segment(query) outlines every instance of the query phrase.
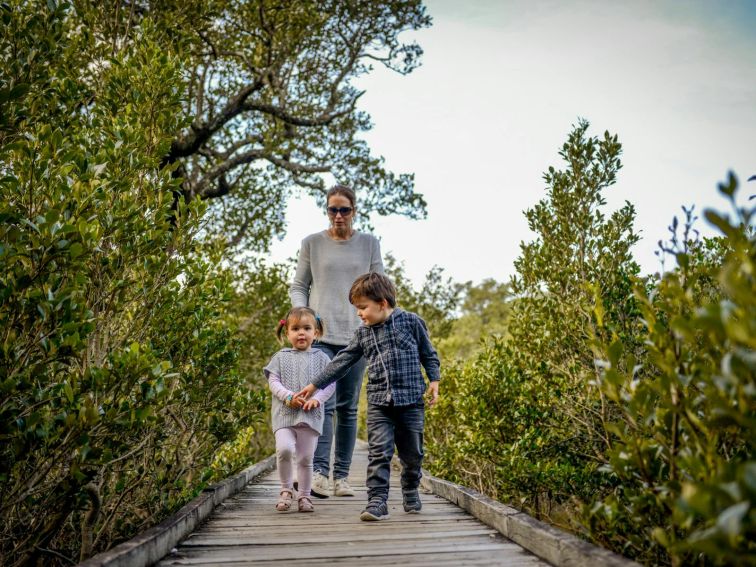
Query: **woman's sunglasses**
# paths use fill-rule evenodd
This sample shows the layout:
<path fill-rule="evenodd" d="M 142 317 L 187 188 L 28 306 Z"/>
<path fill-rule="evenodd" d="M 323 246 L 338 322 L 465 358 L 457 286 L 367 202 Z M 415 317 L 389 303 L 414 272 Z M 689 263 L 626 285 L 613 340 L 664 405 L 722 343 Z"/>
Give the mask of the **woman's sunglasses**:
<path fill-rule="evenodd" d="M 353 209 L 352 207 L 338 207 L 329 206 L 327 209 L 328 214 L 332 216 L 336 216 L 337 214 L 341 214 L 342 216 L 346 216 L 352 213 Z"/>

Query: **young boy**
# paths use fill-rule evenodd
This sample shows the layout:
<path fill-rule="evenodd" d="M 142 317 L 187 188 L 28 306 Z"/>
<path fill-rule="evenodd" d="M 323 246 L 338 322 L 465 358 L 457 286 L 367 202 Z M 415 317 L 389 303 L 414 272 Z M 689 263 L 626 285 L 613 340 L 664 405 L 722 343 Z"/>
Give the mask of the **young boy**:
<path fill-rule="evenodd" d="M 357 278 L 350 290 L 349 297 L 364 325 L 358 328 L 348 346 L 333 358 L 320 375 L 296 395 L 307 398 L 317 389 L 324 388 L 341 377 L 350 366 L 364 355 L 369 364 L 367 389 L 368 401 L 367 425 L 368 429 L 369 461 L 367 472 L 368 504 L 359 518 L 364 521 L 377 521 L 389 518 L 387 503 L 389 490 L 390 466 L 395 444 L 403 467 L 401 481 L 404 511 L 415 514 L 422 509 L 418 491 L 423 456 L 424 403 L 423 396 L 426 386 L 421 370 L 422 364 L 430 381 L 428 388 L 428 402 L 431 406 L 437 401 L 440 372 L 439 358 L 429 339 L 424 321 L 416 314 L 396 308 L 395 287 L 389 278 L 382 274 L 370 273 Z"/>

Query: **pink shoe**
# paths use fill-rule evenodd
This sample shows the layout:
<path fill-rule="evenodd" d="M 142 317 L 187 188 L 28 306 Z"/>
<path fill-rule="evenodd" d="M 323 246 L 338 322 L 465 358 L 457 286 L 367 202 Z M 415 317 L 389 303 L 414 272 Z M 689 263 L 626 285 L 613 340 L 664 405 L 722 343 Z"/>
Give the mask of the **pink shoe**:
<path fill-rule="evenodd" d="M 301 496 L 298 500 L 298 512 L 314 512 L 314 508 L 310 497 L 306 496 Z"/>
<path fill-rule="evenodd" d="M 292 504 L 293 500 L 293 493 L 289 490 L 285 489 L 280 492 L 279 500 L 276 505 L 276 510 L 280 512 L 287 511 L 289 510 Z"/>

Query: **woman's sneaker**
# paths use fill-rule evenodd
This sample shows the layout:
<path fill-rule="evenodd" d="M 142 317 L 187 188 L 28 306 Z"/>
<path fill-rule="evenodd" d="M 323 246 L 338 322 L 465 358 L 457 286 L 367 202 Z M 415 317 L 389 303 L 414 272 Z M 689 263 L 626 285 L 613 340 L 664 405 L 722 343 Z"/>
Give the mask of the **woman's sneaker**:
<path fill-rule="evenodd" d="M 403 503 L 403 507 L 405 512 L 410 513 L 416 513 L 420 512 L 422 505 L 420 498 L 419 493 L 417 489 L 402 489 Z"/>
<path fill-rule="evenodd" d="M 370 501 L 359 517 L 363 521 L 381 521 L 389 518 L 387 503 L 383 501 Z"/>
<path fill-rule="evenodd" d="M 338 497 L 352 497 L 356 495 L 354 491 L 348 482 L 346 478 L 335 479 L 334 486 L 334 495 Z"/>
<path fill-rule="evenodd" d="M 331 491 L 330 483 L 327 477 L 316 471 L 313 475 L 311 491 L 311 494 L 319 498 L 328 498 Z"/>

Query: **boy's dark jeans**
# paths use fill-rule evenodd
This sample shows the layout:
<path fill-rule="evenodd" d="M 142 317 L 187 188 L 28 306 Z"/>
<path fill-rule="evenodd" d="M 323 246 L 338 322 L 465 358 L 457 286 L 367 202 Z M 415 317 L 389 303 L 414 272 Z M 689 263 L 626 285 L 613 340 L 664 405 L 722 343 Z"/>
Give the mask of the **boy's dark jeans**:
<path fill-rule="evenodd" d="M 402 489 L 415 489 L 419 486 L 423 456 L 424 403 L 421 398 L 416 404 L 405 406 L 381 406 L 368 403 L 367 420 L 369 450 L 367 476 L 368 501 L 387 500 L 389 491 L 390 467 L 395 445 L 403 467 L 401 478 Z"/>

